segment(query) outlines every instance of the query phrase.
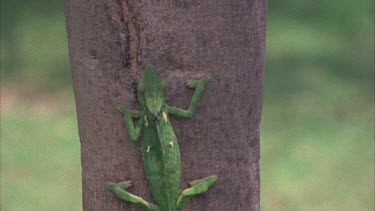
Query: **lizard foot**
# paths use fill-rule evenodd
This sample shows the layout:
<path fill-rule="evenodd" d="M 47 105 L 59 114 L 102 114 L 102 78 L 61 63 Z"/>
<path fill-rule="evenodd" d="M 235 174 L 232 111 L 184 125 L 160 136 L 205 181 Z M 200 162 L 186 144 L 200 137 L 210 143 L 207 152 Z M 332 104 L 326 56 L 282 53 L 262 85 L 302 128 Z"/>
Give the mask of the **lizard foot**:
<path fill-rule="evenodd" d="M 136 204 L 137 205 L 142 208 L 143 208 L 147 211 L 159 211 L 159 210 L 158 206 L 148 202 L 141 198 L 126 191 L 126 189 L 132 186 L 132 181 L 128 180 L 129 181 L 124 181 L 119 183 L 115 183 L 111 182 L 107 183 L 107 188 L 117 196 L 121 200 Z"/>
<path fill-rule="evenodd" d="M 203 86 L 213 77 L 209 74 L 204 75 L 200 80 L 191 80 L 187 81 L 187 84 L 186 85 L 190 88 L 195 88 L 200 84 L 204 85 Z"/>
<path fill-rule="evenodd" d="M 181 211 L 183 207 L 186 203 L 192 196 L 201 194 L 207 192 L 209 187 L 213 185 L 217 180 L 217 175 L 212 175 L 205 178 L 199 180 L 195 180 L 191 182 L 189 182 L 190 188 L 184 190 L 181 195 L 179 199 L 177 200 L 176 209 L 177 211 Z"/>

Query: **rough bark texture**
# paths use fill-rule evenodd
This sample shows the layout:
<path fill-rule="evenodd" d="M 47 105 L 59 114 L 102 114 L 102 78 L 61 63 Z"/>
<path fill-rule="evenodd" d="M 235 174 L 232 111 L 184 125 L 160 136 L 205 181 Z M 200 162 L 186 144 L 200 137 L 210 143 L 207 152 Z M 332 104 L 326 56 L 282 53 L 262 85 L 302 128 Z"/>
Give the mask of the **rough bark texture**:
<path fill-rule="evenodd" d="M 118 200 L 104 185 L 109 181 L 118 182 L 127 179 L 133 180 L 134 185 L 129 191 L 152 202 L 152 197 L 144 173 L 139 142 L 135 144 L 130 141 L 119 113 L 115 109 L 116 105 L 121 104 L 130 109 L 139 109 L 135 92 L 136 82 L 145 65 L 149 63 L 153 64 L 170 84 L 167 90 L 167 102 L 171 105 L 187 108 L 192 92 L 185 85 L 186 80 L 199 77 L 205 73 L 212 73 L 213 79 L 207 86 L 201 103 L 193 120 L 181 120 L 171 118 L 181 149 L 182 169 L 182 178 L 181 189 L 187 187 L 187 182 L 217 173 L 219 180 L 206 194 L 192 198 L 185 210 L 199 211 L 203 210 L 224 211 L 259 210 L 259 125 L 262 106 L 266 0 L 201 0 L 66 0 L 65 4 L 71 66 L 72 66 L 77 109 L 82 158 L 83 208 L 88 211 L 103 210 L 140 210 L 136 207 Z"/>

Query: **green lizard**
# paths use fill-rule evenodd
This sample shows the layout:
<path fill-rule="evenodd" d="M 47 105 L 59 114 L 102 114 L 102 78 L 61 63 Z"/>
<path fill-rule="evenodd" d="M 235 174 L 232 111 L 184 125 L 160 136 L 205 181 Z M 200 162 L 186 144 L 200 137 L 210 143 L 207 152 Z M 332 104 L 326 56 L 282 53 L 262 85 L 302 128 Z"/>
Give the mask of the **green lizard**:
<path fill-rule="evenodd" d="M 139 80 L 137 89 L 139 102 L 142 107 L 142 111 L 128 110 L 120 106 L 116 107 L 123 117 L 131 140 L 136 141 L 140 136 L 142 129 L 142 156 L 147 179 L 151 187 L 154 198 L 158 205 L 150 203 L 139 197 L 128 192 L 126 189 L 132 185 L 132 181 L 126 181 L 119 183 L 107 183 L 108 189 L 117 195 L 117 197 L 125 201 L 136 204 L 148 211 L 181 211 L 183 207 L 190 198 L 195 195 L 201 194 L 207 191 L 209 187 L 215 183 L 217 179 L 216 175 L 209 176 L 203 179 L 197 180 L 189 183 L 191 187 L 182 191 L 180 198 L 178 195 L 180 182 L 181 166 L 179 146 L 173 129 L 168 116 L 169 114 L 184 118 L 191 119 L 199 102 L 206 83 L 210 80 L 210 76 L 206 75 L 200 80 L 191 80 L 187 82 L 187 86 L 191 88 L 196 88 L 187 111 L 179 108 L 167 105 L 164 96 L 164 90 L 168 84 L 165 80 L 163 80 L 152 65 L 147 65 L 144 72 Z M 135 127 L 133 122 L 134 117 L 139 119 Z"/>

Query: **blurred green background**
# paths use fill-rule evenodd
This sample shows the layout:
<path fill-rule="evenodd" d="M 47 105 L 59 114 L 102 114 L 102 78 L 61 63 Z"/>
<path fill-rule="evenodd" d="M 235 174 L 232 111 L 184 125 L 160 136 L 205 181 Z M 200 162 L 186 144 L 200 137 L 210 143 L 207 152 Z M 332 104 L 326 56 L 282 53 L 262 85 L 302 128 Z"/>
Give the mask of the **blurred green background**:
<path fill-rule="evenodd" d="M 265 88 L 263 113 L 261 127 L 261 210 L 374 210 L 374 2 L 370 0 L 355 1 L 351 0 L 312 0 L 269 1 L 267 33 Z M 2 0 L 1 11 L 1 201 L 1 210 L 81 210 L 81 183 L 80 154 L 75 109 L 69 65 L 62 1 L 50 1 Z"/>

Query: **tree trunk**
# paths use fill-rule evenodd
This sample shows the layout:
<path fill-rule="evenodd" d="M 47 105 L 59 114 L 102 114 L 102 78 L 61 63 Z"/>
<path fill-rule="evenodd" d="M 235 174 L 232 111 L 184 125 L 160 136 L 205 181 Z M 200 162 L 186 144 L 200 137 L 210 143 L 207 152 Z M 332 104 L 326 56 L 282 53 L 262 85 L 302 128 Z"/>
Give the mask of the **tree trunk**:
<path fill-rule="evenodd" d="M 259 125 L 261 113 L 264 58 L 266 0 L 247 1 L 233 0 L 106 0 L 66 0 L 65 7 L 70 59 L 72 69 L 81 144 L 83 205 L 84 210 L 140 210 L 132 204 L 119 201 L 115 195 L 106 189 L 106 183 L 111 181 L 119 182 L 130 178 L 134 184 L 128 191 L 152 202 L 152 195 L 146 180 L 141 157 L 140 143 L 131 143 L 122 119 L 115 107 L 120 104 L 129 109 L 140 109 L 136 99 L 136 83 L 146 64 L 153 64 L 170 85 L 166 92 L 168 104 L 187 108 L 192 92 L 184 84 L 189 79 L 196 79 L 206 73 L 211 73 L 213 78 L 208 84 L 193 120 L 183 120 L 171 118 L 180 146 L 182 165 L 181 189 L 187 188 L 187 182 L 215 174 L 219 176 L 218 182 L 205 194 L 191 198 L 185 210 L 202 211 L 200 210 L 226 211 L 259 210 Z"/>

